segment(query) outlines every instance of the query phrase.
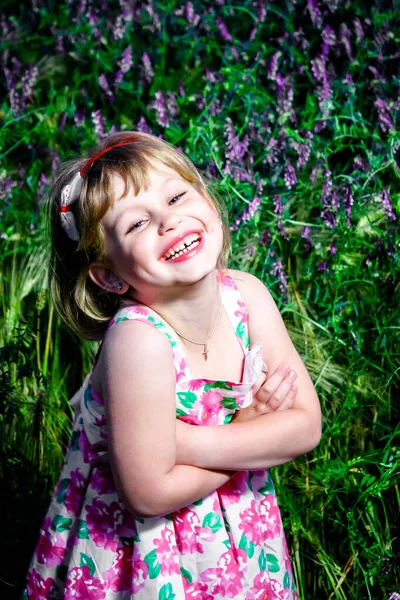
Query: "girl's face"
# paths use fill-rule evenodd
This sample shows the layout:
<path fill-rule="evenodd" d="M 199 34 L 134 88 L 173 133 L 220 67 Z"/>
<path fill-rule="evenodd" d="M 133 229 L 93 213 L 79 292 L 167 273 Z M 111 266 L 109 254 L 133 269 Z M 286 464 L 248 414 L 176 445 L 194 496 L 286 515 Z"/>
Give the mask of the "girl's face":
<path fill-rule="evenodd" d="M 125 187 L 122 179 L 115 174 L 113 184 L 114 202 L 102 220 L 105 236 L 105 249 L 112 263 L 110 278 L 115 274 L 126 284 L 134 288 L 133 297 L 144 302 L 154 300 L 161 288 L 174 288 L 178 286 L 197 282 L 215 270 L 218 258 L 221 252 L 223 240 L 222 228 L 218 213 L 212 204 L 172 169 L 160 163 L 154 163 L 149 175 L 149 186 L 147 190 L 142 189 L 136 197 L 132 186 L 126 197 L 122 198 Z"/>

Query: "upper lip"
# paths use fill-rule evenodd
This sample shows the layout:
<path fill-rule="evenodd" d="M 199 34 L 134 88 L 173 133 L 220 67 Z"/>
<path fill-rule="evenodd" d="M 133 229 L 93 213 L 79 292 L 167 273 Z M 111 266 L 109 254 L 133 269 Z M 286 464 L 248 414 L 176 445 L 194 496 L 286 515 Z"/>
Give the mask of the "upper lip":
<path fill-rule="evenodd" d="M 202 232 L 198 230 L 190 230 L 181 234 L 168 242 L 164 248 L 163 252 L 162 250 L 161 258 L 163 258 L 167 252 L 186 237 L 189 235 L 194 234 L 198 234 L 200 237 L 202 234 Z"/>

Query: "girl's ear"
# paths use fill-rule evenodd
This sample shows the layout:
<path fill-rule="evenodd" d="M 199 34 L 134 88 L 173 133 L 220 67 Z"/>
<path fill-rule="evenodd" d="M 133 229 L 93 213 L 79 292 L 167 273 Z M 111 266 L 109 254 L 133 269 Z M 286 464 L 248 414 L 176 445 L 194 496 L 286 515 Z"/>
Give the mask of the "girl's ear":
<path fill-rule="evenodd" d="M 130 286 L 120 278 L 111 270 L 98 263 L 93 263 L 89 269 L 89 275 L 92 281 L 101 288 L 108 292 L 115 293 L 121 295 L 127 292 Z"/>

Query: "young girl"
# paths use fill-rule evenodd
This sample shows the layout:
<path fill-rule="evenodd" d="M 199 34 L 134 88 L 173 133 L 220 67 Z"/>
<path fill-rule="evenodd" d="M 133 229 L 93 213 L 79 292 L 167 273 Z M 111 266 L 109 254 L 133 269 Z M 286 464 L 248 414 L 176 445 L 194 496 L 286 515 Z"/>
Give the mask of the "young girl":
<path fill-rule="evenodd" d="M 224 211 L 193 164 L 178 150 L 154 136 L 133 132 L 112 135 L 90 159 L 78 159 L 63 167 L 52 185 L 50 207 L 52 250 L 50 274 L 52 297 L 62 317 L 82 338 L 102 340 L 93 368 L 71 401 L 75 411 L 73 431 L 63 470 L 43 526 L 28 576 L 25 598 L 39 600 L 51 598 L 80 599 L 210 600 L 226 598 L 288 600 L 297 598 L 274 487 L 268 470 L 314 448 L 320 439 L 321 419 L 318 399 L 308 374 L 287 333 L 276 306 L 264 285 L 254 276 L 225 268 L 230 239 Z M 98 459 L 98 451 L 107 445 L 111 470 Z"/>

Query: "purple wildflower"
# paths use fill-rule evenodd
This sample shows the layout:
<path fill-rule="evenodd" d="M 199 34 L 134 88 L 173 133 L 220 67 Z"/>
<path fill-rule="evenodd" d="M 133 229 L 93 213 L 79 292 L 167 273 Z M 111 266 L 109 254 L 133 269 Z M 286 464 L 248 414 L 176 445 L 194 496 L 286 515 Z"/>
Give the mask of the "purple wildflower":
<path fill-rule="evenodd" d="M 242 163 L 245 156 L 248 150 L 249 141 L 247 136 L 245 136 L 242 142 L 241 142 L 236 134 L 233 124 L 232 120 L 227 117 L 224 133 L 226 140 L 226 146 L 228 150 L 226 157 L 228 161 Z"/>
<path fill-rule="evenodd" d="M 263 246 L 267 246 L 270 244 L 271 240 L 271 235 L 268 229 L 265 229 L 260 238 L 260 244 Z"/>
<path fill-rule="evenodd" d="M 57 38 L 56 45 L 56 49 L 57 53 L 63 56 L 66 56 L 66 51 L 64 45 L 64 37 L 61 35 L 60 34 Z"/>
<path fill-rule="evenodd" d="M 305 226 L 301 231 L 300 234 L 301 238 L 305 240 L 307 247 L 308 250 L 310 250 L 314 247 L 314 243 L 311 236 L 311 231 L 309 226 Z"/>
<path fill-rule="evenodd" d="M 45 191 L 50 182 L 49 181 L 44 173 L 42 172 L 39 178 L 37 186 L 36 200 L 39 205 L 43 203 L 45 199 Z"/>
<path fill-rule="evenodd" d="M 155 11 L 152 0 L 148 0 L 147 4 L 143 7 L 148 13 L 151 19 L 151 25 L 145 27 L 154 33 L 160 33 L 162 28 L 160 17 L 158 15 Z"/>
<path fill-rule="evenodd" d="M 381 196 L 383 207 L 386 217 L 389 221 L 396 221 L 396 215 L 393 207 L 390 201 L 389 190 L 386 188 L 382 191 Z"/>
<path fill-rule="evenodd" d="M 200 16 L 196 13 L 195 14 L 193 3 L 190 1 L 186 2 L 184 6 L 179 8 L 174 11 L 174 14 L 178 16 L 183 16 L 188 24 L 192 26 L 197 26 L 200 20 Z"/>
<path fill-rule="evenodd" d="M 352 227 L 350 219 L 352 207 L 354 203 L 354 199 L 352 195 L 349 187 L 346 187 L 345 189 L 343 201 L 344 201 L 344 205 L 346 214 L 346 223 L 348 227 Z"/>
<path fill-rule="evenodd" d="M 273 198 L 274 206 L 274 213 L 278 215 L 278 219 L 280 219 L 282 217 L 283 213 L 283 206 L 280 195 L 276 194 Z"/>
<path fill-rule="evenodd" d="M 142 116 L 136 126 L 137 131 L 148 134 L 151 134 L 151 132 L 144 117 Z"/>
<path fill-rule="evenodd" d="M 321 261 L 318 266 L 318 270 L 321 272 L 323 272 L 327 271 L 327 263 L 325 261 Z"/>
<path fill-rule="evenodd" d="M 377 108 L 380 126 L 383 132 L 394 131 L 394 126 L 392 118 L 390 114 L 389 109 L 384 100 L 378 97 L 374 103 Z"/>
<path fill-rule="evenodd" d="M 207 69 L 206 70 L 205 75 L 205 79 L 208 81 L 212 83 L 216 83 L 217 80 L 215 74 Z"/>
<path fill-rule="evenodd" d="M 142 78 L 148 85 L 152 82 L 154 75 L 154 69 L 153 71 L 151 60 L 147 53 L 145 52 L 142 56 L 142 69 L 141 67 Z"/>
<path fill-rule="evenodd" d="M 98 79 L 99 84 L 106 96 L 110 102 L 114 102 L 115 97 L 111 90 L 108 82 L 105 75 L 101 74 Z"/>
<path fill-rule="evenodd" d="M 289 143 L 292 148 L 296 151 L 298 155 L 298 159 L 296 165 L 296 169 L 302 169 L 307 164 L 311 154 L 312 145 L 313 139 L 313 133 L 307 130 L 302 130 L 301 135 L 307 140 L 303 143 L 301 143 L 296 140 L 292 138 Z"/>
<path fill-rule="evenodd" d="M 275 165 L 279 162 L 279 141 L 272 137 L 268 140 L 268 142 L 266 146 L 266 160 L 267 162 L 271 167 Z"/>
<path fill-rule="evenodd" d="M 156 111 L 156 119 L 160 126 L 165 127 L 163 128 L 169 127 L 170 123 L 167 104 L 164 95 L 160 90 L 155 93 L 155 100 L 148 106 Z"/>
<path fill-rule="evenodd" d="M 282 295 L 286 297 L 288 290 L 288 285 L 286 276 L 281 259 L 278 257 L 276 261 L 273 265 L 270 272 L 273 276 L 277 277 L 279 281 L 279 288 Z M 268 252 L 270 257 L 274 257 L 276 253 L 272 252 Z"/>
<path fill-rule="evenodd" d="M 106 135 L 105 130 L 105 124 L 103 115 L 101 113 L 100 109 L 96 111 L 92 111 L 91 116 L 94 127 L 95 133 L 100 139 L 104 139 Z"/>
<path fill-rule="evenodd" d="M 307 0 L 307 6 L 310 16 L 311 20 L 313 24 L 314 25 L 319 28 L 322 27 L 322 19 L 321 12 L 318 6 L 317 0 Z"/>
<path fill-rule="evenodd" d="M 67 116 L 67 112 L 63 112 L 65 113 L 62 113 L 61 118 L 59 122 L 58 129 L 59 131 L 63 131 L 63 130 L 65 127 L 68 115 Z"/>
<path fill-rule="evenodd" d="M 115 40 L 122 40 L 124 37 L 126 32 L 127 24 L 124 19 L 122 15 L 118 15 L 115 23 L 113 27 L 113 35 Z"/>
<path fill-rule="evenodd" d="M 279 58 L 282 56 L 282 52 L 278 51 L 276 52 L 275 52 L 271 59 L 269 66 L 268 73 L 267 77 L 269 78 L 267 79 L 275 80 L 277 75 Z"/>
<path fill-rule="evenodd" d="M 353 22 L 355 32 L 357 41 L 358 42 L 362 41 L 364 38 L 364 32 L 360 19 L 357 17 L 356 17 Z"/>
<path fill-rule="evenodd" d="M 266 4 L 264 0 L 258 0 L 257 5 L 257 18 L 258 22 L 262 23 L 265 21 L 267 13 L 267 9 Z"/>
<path fill-rule="evenodd" d="M 328 24 L 323 31 L 321 35 L 323 41 L 322 48 L 322 53 L 324 56 L 328 56 L 331 49 L 336 46 L 337 42 L 337 38 L 335 33 Z"/>
<path fill-rule="evenodd" d="M 388 598 L 388 600 L 400 600 L 400 593 L 395 592 L 391 592 Z"/>
<path fill-rule="evenodd" d="M 284 178 L 285 186 L 289 189 L 291 189 L 296 184 L 298 180 L 297 179 L 295 170 L 289 161 L 284 173 Z"/>
<path fill-rule="evenodd" d="M 131 68 L 133 64 L 132 53 L 132 51 L 131 46 L 127 46 L 123 53 L 122 57 L 118 64 L 121 70 L 124 74 L 128 72 Z"/>
<path fill-rule="evenodd" d="M 12 189 L 17 185 L 15 181 L 10 177 L 1 175 L 0 173 L 0 200 L 5 201 L 6 205 L 11 198 L 12 193 Z"/>
<path fill-rule="evenodd" d="M 340 27 L 340 39 L 345 48 L 347 55 L 350 60 L 354 59 L 353 58 L 352 50 L 350 40 L 351 33 L 349 29 L 345 23 L 342 23 Z"/>
<path fill-rule="evenodd" d="M 85 120 L 85 116 L 83 110 L 79 109 L 78 108 L 74 114 L 74 120 L 76 127 L 80 127 L 84 124 Z"/>
<path fill-rule="evenodd" d="M 337 252 L 337 248 L 335 244 L 333 243 L 332 243 L 329 249 L 330 254 L 335 255 Z"/>
<path fill-rule="evenodd" d="M 247 253 L 249 256 L 250 257 L 254 257 L 254 252 L 255 254 L 254 247 L 252 245 L 248 244 L 246 248 Z"/>
<path fill-rule="evenodd" d="M 238 219 L 236 219 L 234 223 L 231 227 L 231 231 L 237 231 L 240 225 L 247 222 L 251 221 L 259 210 L 261 203 L 261 198 L 256 196 L 246 207 Z"/>
<path fill-rule="evenodd" d="M 221 34 L 225 41 L 230 42 L 232 42 L 232 37 L 229 32 L 225 24 L 220 19 L 216 19 L 216 23 L 218 27 Z"/>

